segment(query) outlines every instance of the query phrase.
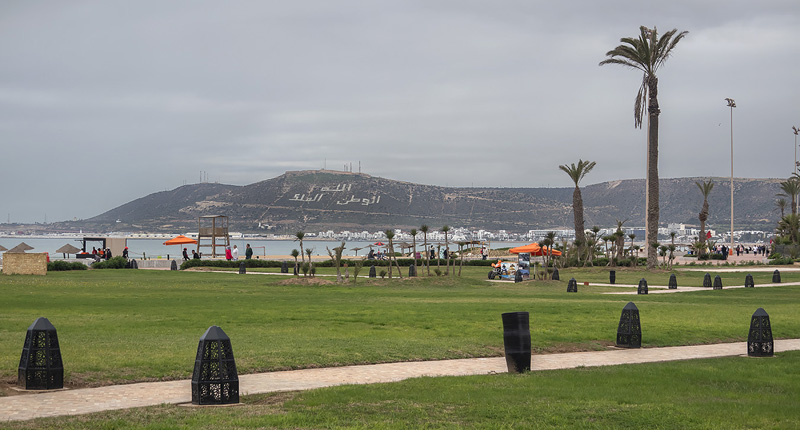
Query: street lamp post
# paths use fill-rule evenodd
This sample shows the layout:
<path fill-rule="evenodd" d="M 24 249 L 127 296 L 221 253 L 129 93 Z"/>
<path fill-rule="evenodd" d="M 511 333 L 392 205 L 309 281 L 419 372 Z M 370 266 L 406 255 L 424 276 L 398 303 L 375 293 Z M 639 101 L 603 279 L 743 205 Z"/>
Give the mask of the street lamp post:
<path fill-rule="evenodd" d="M 730 194 L 731 201 L 730 212 L 730 245 L 729 252 L 732 256 L 733 246 L 733 226 L 734 204 L 733 193 L 734 189 L 733 180 L 733 121 L 732 117 L 733 109 L 737 106 L 734 100 L 730 98 L 726 98 L 727 106 L 730 107 L 730 111 L 731 137 L 731 171 Z"/>
<path fill-rule="evenodd" d="M 800 130 L 797 126 L 792 126 L 792 129 L 795 136 L 794 144 L 795 158 L 795 163 L 793 171 L 793 176 L 798 171 L 797 150 L 798 146 L 797 145 L 797 137 L 799 132 L 800 134 Z"/>

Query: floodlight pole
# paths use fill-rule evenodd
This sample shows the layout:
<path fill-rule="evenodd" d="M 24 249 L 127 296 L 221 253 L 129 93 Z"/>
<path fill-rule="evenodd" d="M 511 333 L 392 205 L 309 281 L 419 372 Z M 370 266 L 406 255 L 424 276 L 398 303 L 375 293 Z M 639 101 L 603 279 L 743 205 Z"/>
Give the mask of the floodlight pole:
<path fill-rule="evenodd" d="M 796 127 L 797 126 L 792 126 L 792 129 L 795 136 L 794 142 L 795 162 L 793 170 L 793 174 L 797 173 L 798 169 L 798 165 L 797 156 L 797 137 L 799 132 L 800 134 L 800 128 Z"/>
<path fill-rule="evenodd" d="M 730 98 L 726 98 L 727 106 L 730 107 L 731 147 L 731 173 L 730 192 L 731 202 L 730 229 L 730 245 L 729 254 L 732 254 L 733 248 L 733 237 L 734 225 L 733 221 L 734 211 L 734 199 L 733 195 L 734 191 L 733 178 L 733 118 L 732 116 L 733 112 L 733 108 L 737 107 L 734 100 Z"/>

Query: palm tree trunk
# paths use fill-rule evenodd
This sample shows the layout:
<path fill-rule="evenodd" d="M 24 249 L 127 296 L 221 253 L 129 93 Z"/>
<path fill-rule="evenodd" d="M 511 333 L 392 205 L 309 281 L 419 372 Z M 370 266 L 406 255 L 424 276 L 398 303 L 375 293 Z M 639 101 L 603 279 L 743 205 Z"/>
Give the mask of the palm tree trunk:
<path fill-rule="evenodd" d="M 657 238 L 659 219 L 659 190 L 658 157 L 659 116 L 660 112 L 657 96 L 657 77 L 651 74 L 648 78 L 648 94 L 649 98 L 648 109 L 647 176 L 646 207 L 646 243 L 648 251 L 647 264 L 648 269 L 654 269 L 658 264 L 657 253 L 652 251 L 651 243 L 657 242 Z"/>
<path fill-rule="evenodd" d="M 584 211 L 581 192 L 577 184 L 573 193 L 573 200 L 574 222 L 576 243 L 577 242 L 581 243 L 581 246 L 585 246 L 586 239 L 584 231 Z"/>

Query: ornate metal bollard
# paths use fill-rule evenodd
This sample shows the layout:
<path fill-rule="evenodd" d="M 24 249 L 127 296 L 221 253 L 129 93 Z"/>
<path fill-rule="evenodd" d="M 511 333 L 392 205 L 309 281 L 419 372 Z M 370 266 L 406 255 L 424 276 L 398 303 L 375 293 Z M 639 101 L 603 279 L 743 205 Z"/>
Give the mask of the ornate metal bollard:
<path fill-rule="evenodd" d="M 413 264 L 409 266 L 408 275 L 408 277 L 416 277 L 417 275 L 417 269 L 416 265 Z"/>
<path fill-rule="evenodd" d="M 623 309 L 619 322 L 616 343 L 617 347 L 636 348 L 641 348 L 641 330 L 639 310 L 633 302 L 629 302 Z"/>
<path fill-rule="evenodd" d="M 773 356 L 774 352 L 774 345 L 769 316 L 763 308 L 758 308 L 751 317 L 751 320 L 747 344 L 748 352 L 748 356 L 755 357 L 766 357 Z"/>
<path fill-rule="evenodd" d="M 370 267 L 369 274 L 369 278 L 376 278 L 376 269 L 374 265 Z"/>
<path fill-rule="evenodd" d="M 578 292 L 577 287 L 577 280 L 576 282 L 575 278 L 571 278 L 568 282 L 567 290 L 568 294 L 569 292 L 573 292 L 577 293 Z"/>
<path fill-rule="evenodd" d="M 781 276 L 779 270 L 776 269 L 773 273 L 772 282 L 773 283 L 781 283 Z"/>
<path fill-rule="evenodd" d="M 609 283 L 611 284 L 615 284 L 615 278 L 616 280 L 615 274 L 616 274 L 615 270 L 611 270 L 609 273 Z"/>
<path fill-rule="evenodd" d="M 200 339 L 191 383 L 192 391 L 192 403 L 198 405 L 231 404 L 239 403 L 239 381 L 230 339 L 219 326 L 211 326 Z"/>
<path fill-rule="evenodd" d="M 671 273 L 668 284 L 668 289 L 677 289 L 677 282 L 676 275 Z"/>
<path fill-rule="evenodd" d="M 59 389 L 63 388 L 63 366 L 56 329 L 47 318 L 39 317 L 28 329 L 18 369 L 18 386 L 27 390 L 40 390 Z"/>
<path fill-rule="evenodd" d="M 244 261 L 241 261 L 239 267 L 239 274 L 246 274 L 246 266 Z"/>
<path fill-rule="evenodd" d="M 713 288 L 715 290 L 719 290 L 723 289 L 721 278 L 719 275 L 716 275 L 714 279 Z"/>
<path fill-rule="evenodd" d="M 288 265 L 287 261 L 284 260 L 281 265 L 280 273 L 288 273 Z"/>
<path fill-rule="evenodd" d="M 177 271 L 178 269 L 177 262 L 175 260 L 171 260 L 170 270 L 173 271 Z"/>
<path fill-rule="evenodd" d="M 529 312 L 511 312 L 502 314 L 503 327 L 504 331 L 504 344 L 508 373 L 521 373 L 525 371 L 529 371 L 531 366 L 531 340 L 529 326 Z"/>
<path fill-rule="evenodd" d="M 136 260 L 135 259 L 131 259 L 128 264 L 130 269 L 138 269 L 138 264 Z"/>
<path fill-rule="evenodd" d="M 552 278 L 550 279 L 555 280 L 560 280 L 560 275 L 558 269 L 554 267 L 553 269 Z"/>
<path fill-rule="evenodd" d="M 706 273 L 704 276 L 703 283 L 703 287 L 709 288 L 712 287 L 712 283 L 711 278 L 709 273 Z"/>
<path fill-rule="evenodd" d="M 514 282 L 517 283 L 522 282 L 523 280 L 522 274 L 521 270 L 517 270 L 514 277 Z"/>
<path fill-rule="evenodd" d="M 746 288 L 754 288 L 754 282 L 753 278 L 751 274 L 747 274 L 749 275 L 746 275 L 744 286 Z"/>
<path fill-rule="evenodd" d="M 648 293 L 648 287 L 646 279 L 642 278 L 639 282 L 637 290 L 637 294 L 643 295 L 641 294 L 647 295 Z"/>

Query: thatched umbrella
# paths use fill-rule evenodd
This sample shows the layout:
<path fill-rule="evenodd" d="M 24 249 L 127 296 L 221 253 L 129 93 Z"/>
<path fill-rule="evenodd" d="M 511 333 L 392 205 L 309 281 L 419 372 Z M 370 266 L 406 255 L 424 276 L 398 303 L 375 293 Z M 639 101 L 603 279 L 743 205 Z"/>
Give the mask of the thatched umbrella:
<path fill-rule="evenodd" d="M 64 258 L 67 258 L 67 254 L 76 254 L 82 250 L 70 244 L 67 244 L 56 250 L 56 253 L 60 253 L 64 254 Z"/>
<path fill-rule="evenodd" d="M 366 248 L 359 247 L 355 247 L 351 249 L 354 251 L 355 251 L 355 256 L 357 256 L 357 252 L 360 250 L 364 249 Z"/>
<path fill-rule="evenodd" d="M 7 248 L 6 248 L 1 245 L 0 246 L 0 252 L 7 251 Z"/>
<path fill-rule="evenodd" d="M 7 251 L 7 252 L 12 253 L 24 253 L 24 252 L 29 250 L 33 250 L 34 248 L 26 244 L 26 243 L 23 242 L 18 245 Z"/>

